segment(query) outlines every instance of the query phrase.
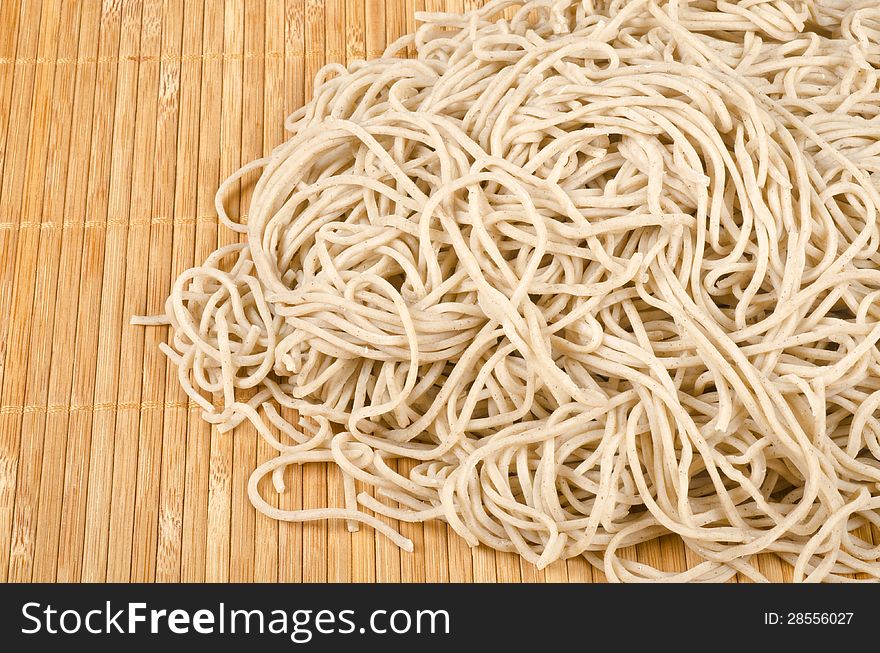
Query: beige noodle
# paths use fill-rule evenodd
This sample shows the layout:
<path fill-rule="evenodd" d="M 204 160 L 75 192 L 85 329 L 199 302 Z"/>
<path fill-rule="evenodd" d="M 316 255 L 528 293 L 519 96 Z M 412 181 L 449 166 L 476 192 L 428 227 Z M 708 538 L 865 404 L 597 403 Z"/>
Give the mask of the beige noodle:
<path fill-rule="evenodd" d="M 880 526 L 880 8 L 876 0 L 669 0 L 496 0 L 468 14 L 421 14 L 418 32 L 395 43 L 377 60 L 325 67 L 316 77 L 314 99 L 287 119 L 290 139 L 222 184 L 216 201 L 221 220 L 244 237 L 176 279 L 163 317 L 135 321 L 172 326 L 170 346 L 163 345 L 187 393 L 224 433 L 247 419 L 279 454 L 253 471 L 248 490 L 256 509 L 281 521 L 338 519 L 371 525 L 408 551 L 414 546 L 375 514 L 406 521 L 444 520 L 469 543 L 517 553 L 540 568 L 560 559 L 583 555 L 614 580 L 723 581 L 738 572 L 763 581 L 752 556 L 770 551 L 793 565 L 795 581 L 847 580 L 856 572 L 880 579 L 880 546 L 871 542 L 870 525 Z M 344 506 L 288 512 L 269 505 L 265 477 L 282 493 L 288 468 L 312 462 L 335 463 L 344 477 Z M 703 561 L 687 571 L 670 574 L 620 557 L 620 549 L 672 533 Z M 223 204 L 245 173 L 260 169 L 245 225 L 228 218 Z"/>

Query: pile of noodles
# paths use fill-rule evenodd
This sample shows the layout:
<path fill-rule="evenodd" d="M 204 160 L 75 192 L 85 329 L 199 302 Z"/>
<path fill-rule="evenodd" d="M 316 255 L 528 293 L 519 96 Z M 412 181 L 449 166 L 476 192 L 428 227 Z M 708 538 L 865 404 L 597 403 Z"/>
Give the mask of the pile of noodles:
<path fill-rule="evenodd" d="M 422 14 L 419 31 L 391 45 L 380 59 L 325 67 L 316 78 L 314 99 L 287 119 L 291 139 L 223 184 L 216 200 L 220 218 L 244 237 L 176 279 L 163 317 L 139 320 L 173 327 L 167 353 L 187 393 L 222 432 L 248 419 L 279 454 L 254 472 L 248 490 L 256 509 L 281 520 L 342 519 L 375 527 L 408 551 L 413 545 L 374 514 L 407 521 L 444 520 L 469 543 L 517 553 L 540 568 L 560 559 L 583 555 L 614 580 L 723 580 L 738 572 L 761 581 L 752 556 L 770 551 L 793 565 L 795 580 L 845 580 L 858 571 L 880 579 L 880 546 L 872 544 L 870 524 L 880 526 L 880 11 L 877 0 L 670 0 L 496 1 L 464 15 Z M 345 505 L 316 510 L 281 511 L 266 501 L 267 475 L 282 493 L 286 468 L 312 461 L 338 464 L 344 479 Z M 703 562 L 674 575 L 620 557 L 620 549 L 672 533 Z M 262 169 L 244 225 L 227 217 L 223 203 L 245 172 Z"/>

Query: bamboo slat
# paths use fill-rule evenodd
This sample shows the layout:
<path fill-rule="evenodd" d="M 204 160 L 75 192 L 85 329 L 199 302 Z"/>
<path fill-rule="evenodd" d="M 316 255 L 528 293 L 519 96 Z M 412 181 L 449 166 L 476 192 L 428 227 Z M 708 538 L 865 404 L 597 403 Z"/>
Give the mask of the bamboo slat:
<path fill-rule="evenodd" d="M 252 468 L 273 454 L 250 427 L 242 426 L 233 434 L 221 434 L 204 423 L 177 384 L 176 371 L 157 350 L 167 333 L 128 325 L 130 315 L 158 312 L 175 276 L 219 246 L 237 241 L 238 235 L 218 225 L 212 199 L 219 182 L 247 161 L 263 155 L 284 139 L 283 118 L 310 97 L 313 76 L 324 63 L 378 56 L 388 44 L 414 28 L 416 11 L 461 10 L 478 6 L 482 0 L 78 0 L 0 2 L 0 307 L 0 581 L 351 581 L 602 582 L 605 574 L 579 559 L 538 570 L 515 555 L 469 547 L 443 524 L 401 524 L 417 551 L 406 555 L 366 528 L 350 535 L 342 523 L 280 524 L 255 513 L 245 493 Z M 339 473 L 311 465 L 287 473 L 289 491 L 275 499 L 281 508 L 318 507 L 343 501 Z M 632 548 L 626 555 L 671 570 L 691 567 L 699 561 L 672 537 Z M 227 204 L 232 214 L 245 214 L 255 175 L 248 176 Z M 790 579 L 790 568 L 769 556 L 758 564 L 771 579 Z"/>
<path fill-rule="evenodd" d="M 37 265 L 42 256 L 54 249 L 52 234 L 30 232 L 21 236 L 16 261 L 17 271 L 12 308 L 22 321 L 18 323 L 23 339 L 28 338 L 25 348 L 26 356 L 38 364 L 30 367 L 25 375 L 24 396 L 27 403 L 41 401 L 45 393 L 37 379 L 35 369 L 47 365 L 51 341 L 44 333 L 50 330 L 52 317 L 45 308 L 48 297 L 52 294 L 56 273 L 54 260 L 44 266 Z M 34 542 L 34 526 L 38 512 L 39 486 L 44 439 L 40 416 L 28 414 L 22 416 L 21 429 L 33 436 L 19 439 L 19 462 L 10 556 L 9 581 L 29 579 L 32 569 Z M 21 215 L 27 221 L 45 209 L 43 191 L 45 187 L 49 141 L 55 115 L 52 110 L 56 66 L 50 65 L 36 71 L 29 134 L 29 156 L 26 168 Z M 53 4 L 42 11 L 38 43 L 38 56 L 58 56 L 61 6 Z"/>

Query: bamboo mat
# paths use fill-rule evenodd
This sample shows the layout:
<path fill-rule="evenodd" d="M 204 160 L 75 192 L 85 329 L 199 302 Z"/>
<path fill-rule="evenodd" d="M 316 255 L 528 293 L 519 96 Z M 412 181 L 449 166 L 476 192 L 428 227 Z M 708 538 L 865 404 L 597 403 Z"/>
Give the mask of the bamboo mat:
<path fill-rule="evenodd" d="M 324 63 L 378 56 L 389 41 L 414 28 L 414 11 L 469 8 L 462 0 L 283 0 L 246 1 L 120 0 L 0 0 L 0 448 L 0 581 L 603 581 L 605 576 L 581 560 L 562 561 L 541 572 L 512 555 L 467 546 L 443 524 L 403 524 L 400 529 L 415 542 L 415 554 L 402 553 L 367 527 L 350 536 L 341 523 L 280 524 L 254 512 L 245 494 L 252 469 L 272 453 L 251 428 L 242 425 L 233 435 L 219 435 L 199 418 L 157 347 L 167 330 L 128 326 L 130 315 L 159 312 L 174 277 L 237 235 L 218 227 L 212 199 L 219 182 L 245 162 L 258 157 L 283 140 L 282 119 L 309 98 L 313 75 Z M 341 479 L 321 466 L 298 470 L 293 489 L 279 498 L 281 507 L 314 507 L 341 503 Z M 698 561 L 672 538 L 636 547 L 627 555 L 669 570 L 686 568 Z M 787 580 L 791 572 L 773 557 L 758 562 L 771 579 Z"/>

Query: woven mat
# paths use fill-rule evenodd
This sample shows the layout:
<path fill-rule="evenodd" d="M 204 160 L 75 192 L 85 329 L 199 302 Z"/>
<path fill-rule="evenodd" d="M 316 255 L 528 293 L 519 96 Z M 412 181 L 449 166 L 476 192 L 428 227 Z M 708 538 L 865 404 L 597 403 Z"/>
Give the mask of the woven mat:
<path fill-rule="evenodd" d="M 379 55 L 387 43 L 414 28 L 414 11 L 470 8 L 470 2 L 393 0 L 136 1 L 118 0 L 0 2 L 0 384 L 0 581 L 603 581 L 605 576 L 580 559 L 557 563 L 541 572 L 516 556 L 468 546 L 443 524 L 403 524 L 399 528 L 415 542 L 415 554 L 405 554 L 368 528 L 349 535 L 342 524 L 280 524 L 255 513 L 245 493 L 252 468 L 272 454 L 252 429 L 242 426 L 232 435 L 214 433 L 187 401 L 157 345 L 167 336 L 166 329 L 128 326 L 130 315 L 159 312 L 173 277 L 237 235 L 219 227 L 211 203 L 220 180 L 283 140 L 282 119 L 310 96 L 312 75 L 325 63 Z M 281 507 L 314 507 L 342 503 L 339 474 L 316 465 L 298 471 L 293 489 L 279 498 Z M 625 555 L 671 571 L 698 563 L 678 541 L 669 538 L 627 550 Z M 789 579 L 790 573 L 775 557 L 759 560 L 760 569 L 772 579 Z"/>

